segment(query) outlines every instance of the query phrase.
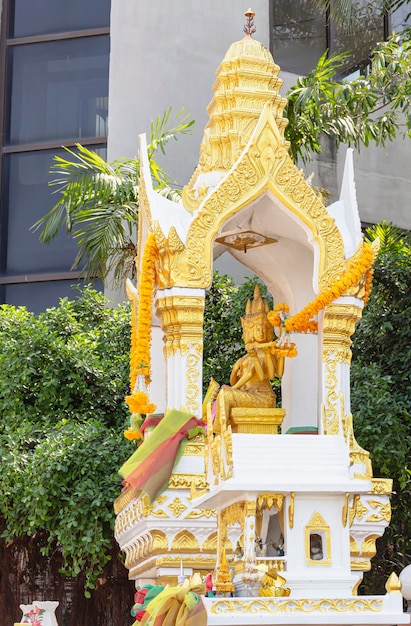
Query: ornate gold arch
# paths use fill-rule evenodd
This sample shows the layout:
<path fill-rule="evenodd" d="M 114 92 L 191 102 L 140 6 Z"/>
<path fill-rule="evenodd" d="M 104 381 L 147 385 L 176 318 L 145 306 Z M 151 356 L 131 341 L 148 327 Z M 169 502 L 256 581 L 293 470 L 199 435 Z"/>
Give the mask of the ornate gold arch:
<path fill-rule="evenodd" d="M 276 124 L 272 104 L 268 103 L 264 108 L 248 145 L 236 163 L 200 207 L 189 228 L 185 246 L 172 232 L 172 238 L 164 236 L 159 225 L 154 225 L 156 239 L 162 239 L 163 249 L 168 251 L 166 257 L 167 272 L 163 279 L 163 287 L 176 285 L 194 288 L 208 288 L 212 281 L 212 248 L 213 240 L 228 219 L 269 191 L 311 231 L 312 241 L 317 248 L 318 262 L 318 288 L 323 289 L 332 284 L 344 269 L 344 247 L 342 237 L 333 219 L 289 156 Z"/>

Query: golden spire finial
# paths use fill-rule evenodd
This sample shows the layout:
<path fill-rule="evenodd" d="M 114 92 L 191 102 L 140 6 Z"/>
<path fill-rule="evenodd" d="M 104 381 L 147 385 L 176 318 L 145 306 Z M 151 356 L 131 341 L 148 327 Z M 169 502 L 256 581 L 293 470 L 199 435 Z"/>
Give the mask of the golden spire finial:
<path fill-rule="evenodd" d="M 247 17 L 247 22 L 243 29 L 246 35 L 251 36 L 256 32 L 256 26 L 255 28 L 253 19 L 255 15 L 254 11 L 250 8 L 245 12 L 246 19 Z"/>

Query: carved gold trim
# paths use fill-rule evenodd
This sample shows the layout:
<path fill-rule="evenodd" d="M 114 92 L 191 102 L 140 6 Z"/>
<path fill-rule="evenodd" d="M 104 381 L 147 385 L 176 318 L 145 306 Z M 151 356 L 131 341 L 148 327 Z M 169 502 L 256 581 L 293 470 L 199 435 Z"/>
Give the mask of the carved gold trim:
<path fill-rule="evenodd" d="M 168 489 L 188 489 L 190 492 L 193 486 L 197 490 L 202 490 L 207 488 L 207 483 L 204 475 L 200 474 L 193 474 L 173 473 L 170 478 L 169 485 Z"/>
<path fill-rule="evenodd" d="M 234 504 L 220 511 L 220 520 L 222 525 L 229 526 L 239 522 L 242 529 L 244 526 L 244 519 L 247 513 L 248 507 L 248 502 L 242 501 Z"/>
<path fill-rule="evenodd" d="M 216 509 L 202 509 L 204 508 L 197 510 L 193 510 L 187 515 L 186 515 L 184 519 L 198 519 L 202 517 L 204 517 L 208 519 L 211 517 L 216 517 L 217 513 L 216 514 Z"/>
<path fill-rule="evenodd" d="M 217 552 L 218 544 L 218 539 L 217 532 L 214 532 L 204 541 L 202 547 L 202 551 L 211 552 Z"/>
<path fill-rule="evenodd" d="M 390 495 L 392 492 L 393 480 L 385 478 L 372 478 L 372 493 L 380 495 Z"/>
<path fill-rule="evenodd" d="M 354 586 L 352 590 L 352 594 L 353 596 L 357 596 L 358 594 L 358 590 L 361 583 L 362 583 L 363 577 L 360 577 L 359 579 Z"/>
<path fill-rule="evenodd" d="M 354 494 L 353 499 L 352 505 L 349 510 L 349 523 L 350 527 L 352 526 L 354 519 L 356 515 L 357 508 L 361 497 L 360 494 Z"/>
<path fill-rule="evenodd" d="M 355 472 L 354 475 L 355 478 L 371 480 L 373 475 L 372 465 L 369 452 L 361 447 L 356 440 L 354 433 L 352 415 L 345 416 L 345 418 L 347 427 L 346 438 L 349 442 L 350 448 L 350 464 L 351 466 L 356 464 L 364 466 L 364 472 Z"/>
<path fill-rule="evenodd" d="M 139 491 L 133 488 L 127 488 L 115 499 L 114 504 L 114 511 L 117 516 L 131 501 L 137 497 L 138 497 Z"/>
<path fill-rule="evenodd" d="M 376 509 L 376 512 L 367 517 L 366 522 L 368 523 L 372 523 L 376 522 L 385 521 L 389 523 L 391 519 L 391 505 L 389 501 L 385 503 L 380 501 L 368 500 L 366 503 L 374 509 Z"/>
<path fill-rule="evenodd" d="M 221 430 L 220 434 L 214 435 L 214 426 L 211 411 L 211 404 L 209 403 L 206 408 L 207 422 L 207 433 L 208 447 L 205 452 L 206 458 L 205 465 L 208 469 L 208 451 L 211 457 L 212 469 L 214 476 L 214 484 L 218 484 L 219 480 L 225 480 L 233 476 L 232 437 L 232 430 L 230 425 L 227 425 L 227 419 L 220 420 L 220 424 Z M 221 408 L 224 409 L 224 404 Z"/>
<path fill-rule="evenodd" d="M 176 354 L 186 355 L 192 350 L 196 355 L 201 356 L 203 351 L 203 324 L 205 297 L 201 296 L 179 295 L 168 295 L 170 296 L 156 298 L 156 313 L 160 320 L 161 327 L 164 333 L 164 350 L 167 358 Z"/>
<path fill-rule="evenodd" d="M 270 511 L 273 506 L 279 511 L 282 509 L 284 500 L 284 495 L 280 494 L 260 494 L 257 498 L 257 509 L 261 510 L 264 508 Z"/>
<path fill-rule="evenodd" d="M 356 510 L 356 515 L 357 519 L 361 520 L 368 512 L 368 508 L 363 504 L 361 500 L 360 499 L 357 503 Z"/>
<path fill-rule="evenodd" d="M 251 517 L 255 517 L 256 513 L 256 501 L 254 500 L 248 500 L 246 503 L 245 511 L 245 515 L 248 517 L 253 516 Z"/>
<path fill-rule="evenodd" d="M 161 567 L 180 568 L 181 562 L 181 555 L 174 556 L 152 556 L 132 566 L 129 570 L 129 579 L 136 579 L 151 569 Z M 184 556 L 184 567 L 187 567 L 203 571 L 209 571 L 214 569 L 215 563 L 215 556 Z"/>
<path fill-rule="evenodd" d="M 340 362 L 351 363 L 351 347 L 352 343 L 351 338 L 355 330 L 356 323 L 361 319 L 362 313 L 362 308 L 358 306 L 350 304 L 332 304 L 325 307 L 323 325 L 323 361 L 327 360 L 331 354 L 335 355 L 336 360 Z"/>
<path fill-rule="evenodd" d="M 363 599 L 359 597 L 353 600 L 349 599 L 323 600 L 306 599 L 296 600 L 289 599 L 285 600 L 281 600 L 274 598 L 248 600 L 236 599 L 230 599 L 218 600 L 212 603 L 210 610 L 212 614 L 244 613 L 251 614 L 268 613 L 272 614 L 279 613 L 284 613 L 295 614 L 296 612 L 307 613 L 319 612 L 322 614 L 326 613 L 367 612 L 377 613 L 383 611 L 383 601 L 379 599 Z"/>
<path fill-rule="evenodd" d="M 163 531 L 156 529 L 152 529 L 150 533 L 152 537 L 152 550 L 154 553 L 168 551 L 168 546 L 169 546 L 167 537 Z"/>
<path fill-rule="evenodd" d="M 174 283 L 170 269 L 173 257 L 184 250 L 185 246 L 179 237 L 177 232 L 174 226 L 171 226 L 167 238 L 164 234 L 158 222 L 156 221 L 153 226 L 155 236 L 160 260 L 157 273 L 158 286 L 160 289 L 169 287 L 173 287 Z"/>
<path fill-rule="evenodd" d="M 330 354 L 325 361 L 325 377 L 326 399 L 323 416 L 324 420 L 323 425 L 324 434 L 331 435 L 339 434 L 339 424 L 337 404 L 339 396 L 338 397 L 337 389 L 338 383 L 336 374 L 337 366 L 337 361 L 334 354 Z"/>
<path fill-rule="evenodd" d="M 171 504 L 168 505 L 168 509 L 170 509 L 175 517 L 179 517 L 188 507 L 182 502 L 180 498 L 176 497 Z"/>
<path fill-rule="evenodd" d="M 193 443 L 193 439 L 185 445 L 183 453 L 184 456 L 203 456 L 204 454 L 205 443 L 204 442 L 203 436 L 201 434 L 201 437 L 202 441 L 197 443 Z"/>
<path fill-rule="evenodd" d="M 288 509 L 289 528 L 292 529 L 294 525 L 294 514 L 295 496 L 295 492 L 291 492 L 290 495 L 290 501 Z"/>
<path fill-rule="evenodd" d="M 343 527 L 346 527 L 348 518 L 349 502 L 350 493 L 346 492 L 345 494 L 344 503 L 342 514 L 342 521 Z"/>
<path fill-rule="evenodd" d="M 188 553 L 199 552 L 200 548 L 197 538 L 188 530 L 182 530 L 175 536 L 172 542 L 171 549 L 172 552 Z"/>
<path fill-rule="evenodd" d="M 184 566 L 187 567 L 202 569 L 214 569 L 215 563 L 215 557 L 196 555 L 198 556 L 192 557 L 193 556 L 184 557 Z M 181 561 L 181 556 L 177 555 L 178 556 L 163 556 L 156 559 L 156 567 L 180 567 Z"/>
<path fill-rule="evenodd" d="M 364 539 L 361 545 L 361 554 L 363 558 L 371 559 L 375 556 L 376 552 L 376 540 L 381 536 L 378 534 L 373 534 Z"/>
<path fill-rule="evenodd" d="M 401 593 L 401 583 L 396 573 L 392 572 L 386 583 L 385 588 L 388 594 L 389 593 Z"/>
<path fill-rule="evenodd" d="M 200 396 L 200 391 L 199 391 L 201 379 L 201 374 L 200 370 L 202 363 L 198 345 L 193 345 L 194 351 L 191 351 L 187 356 L 186 365 L 187 363 L 186 374 L 186 411 L 195 415 L 199 414 L 200 404 L 199 400 Z"/>
<path fill-rule="evenodd" d="M 366 572 L 370 570 L 371 568 L 371 564 L 369 560 L 359 560 L 351 559 L 350 565 L 350 569 L 353 571 L 357 571 Z"/>
<path fill-rule="evenodd" d="M 162 509 L 157 506 L 162 504 L 167 500 L 167 496 L 159 496 L 154 503 L 151 503 L 147 495 L 145 495 L 137 499 L 128 506 L 128 508 L 122 509 L 117 515 L 115 523 L 115 533 L 116 537 L 127 530 L 128 528 L 137 523 L 143 518 L 150 516 L 156 518 L 169 518 L 170 516 Z"/>

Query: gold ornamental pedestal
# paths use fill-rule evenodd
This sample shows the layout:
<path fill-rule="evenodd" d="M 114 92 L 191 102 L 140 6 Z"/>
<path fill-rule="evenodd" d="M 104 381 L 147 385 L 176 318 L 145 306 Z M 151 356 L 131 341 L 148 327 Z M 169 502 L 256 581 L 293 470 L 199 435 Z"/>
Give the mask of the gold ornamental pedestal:
<path fill-rule="evenodd" d="M 278 429 L 281 425 L 285 416 L 285 409 L 277 408 L 232 408 L 231 413 L 231 425 L 233 433 L 250 434 L 278 434 Z"/>

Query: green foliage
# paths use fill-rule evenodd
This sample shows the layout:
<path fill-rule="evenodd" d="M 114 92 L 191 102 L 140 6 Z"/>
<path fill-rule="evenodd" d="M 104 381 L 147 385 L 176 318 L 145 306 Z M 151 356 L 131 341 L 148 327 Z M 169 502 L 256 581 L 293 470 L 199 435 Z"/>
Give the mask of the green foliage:
<path fill-rule="evenodd" d="M 71 577 L 85 571 L 87 593 L 109 558 L 113 532 L 113 501 L 118 494 L 120 482 L 117 469 L 134 448 L 121 435 L 128 419 L 124 397 L 128 391 L 129 306 L 109 309 L 103 295 L 87 287 L 74 302 L 63 298 L 60 306 L 34 316 L 25 309 L 3 305 L 0 310 L 0 488 L 0 515 L 4 521 L 3 539 L 8 542 L 25 535 L 38 537 L 44 555 L 58 550 L 63 557 L 65 574 Z"/>
<path fill-rule="evenodd" d="M 245 352 L 244 344 L 242 338 L 242 330 L 240 318 L 244 315 L 247 301 L 253 297 L 254 288 L 256 283 L 260 284 L 261 295 L 267 299 L 272 308 L 272 299 L 265 285 L 256 278 L 248 278 L 240 285 L 236 285 L 228 275 L 221 275 L 215 270 L 211 288 L 206 292 L 204 331 L 203 384 L 205 393 L 211 376 L 220 384 L 228 384 L 232 367 L 235 363 Z"/>
<path fill-rule="evenodd" d="M 323 136 L 331 138 L 337 146 L 343 143 L 359 149 L 363 145 L 367 146 L 372 142 L 382 147 L 397 135 L 400 125 L 405 124 L 405 133 L 411 138 L 411 40 L 409 36 L 402 39 L 397 34 L 385 41 L 378 43 L 372 53 L 368 74 L 346 82 L 338 82 L 337 78 L 348 57 L 347 53 L 332 55 L 329 59 L 326 52 L 320 59 L 316 67 L 305 77 L 298 78 L 297 84 L 287 92 L 288 103 L 283 114 L 290 120 L 286 132 L 286 137 L 291 143 L 290 154 L 294 160 L 300 159 L 304 162 L 310 159 L 312 155 L 322 151 L 321 140 Z"/>
<path fill-rule="evenodd" d="M 75 151 L 66 148 L 69 158 L 55 157 L 51 172 L 56 176 L 50 183 L 59 197 L 50 211 L 32 226 L 35 231 L 41 228 L 40 241 L 47 244 L 55 238 L 62 227 L 76 240 L 79 250 L 72 269 L 81 267 L 86 281 L 98 277 L 103 279 L 112 271 L 115 282 L 123 281 L 133 270 L 136 252 L 135 235 L 138 213 L 138 182 L 140 171 L 139 159 L 119 160 L 108 163 L 96 152 L 77 143 Z M 170 126 L 171 108 L 152 122 L 149 144 L 147 150 L 154 187 L 174 199 L 177 193 L 168 186 L 172 181 L 155 159 L 155 153 L 159 148 L 164 154 L 166 144 L 178 135 L 191 133 L 194 122 L 183 115 L 183 110 L 179 111 Z"/>
<path fill-rule="evenodd" d="M 363 590 L 384 593 L 384 584 L 393 569 L 398 573 L 411 559 L 411 514 L 409 508 L 411 493 L 411 461 L 409 452 L 411 445 L 411 392 L 409 379 L 411 368 L 411 327 L 409 323 L 411 312 L 411 246 L 410 236 L 389 224 L 383 223 L 367 231 L 368 239 L 373 240 L 378 236 L 381 242 L 381 251 L 375 265 L 372 294 L 354 336 L 352 372 L 352 407 L 356 438 L 363 447 L 370 451 L 375 476 L 394 478 L 394 492 L 391 500 L 393 512 L 390 526 L 379 543 L 377 556 L 373 562 L 373 569 L 365 578 Z"/>

